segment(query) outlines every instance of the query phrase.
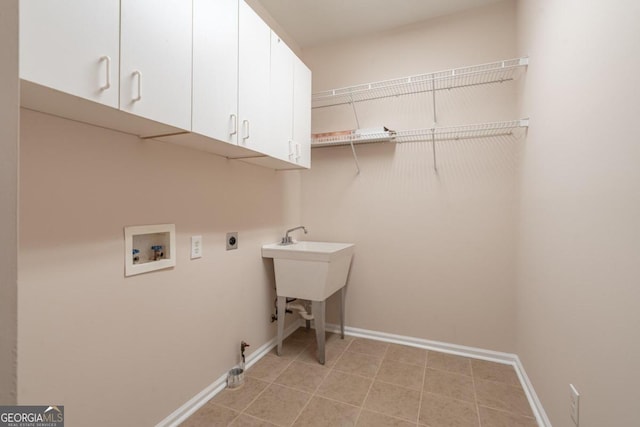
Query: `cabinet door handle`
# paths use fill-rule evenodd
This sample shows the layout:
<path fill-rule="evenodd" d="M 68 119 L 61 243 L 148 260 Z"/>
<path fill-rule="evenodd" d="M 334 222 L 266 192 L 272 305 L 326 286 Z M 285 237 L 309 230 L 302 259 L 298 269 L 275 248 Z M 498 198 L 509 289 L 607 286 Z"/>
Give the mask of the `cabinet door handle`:
<path fill-rule="evenodd" d="M 300 145 L 301 144 L 297 143 L 295 145 L 295 150 L 296 155 L 295 157 L 297 163 L 299 161 L 301 157 L 300 152 Z"/>
<path fill-rule="evenodd" d="M 231 118 L 232 123 L 230 135 L 234 135 L 237 134 L 237 115 L 235 114 L 231 114 L 230 118 Z"/>
<path fill-rule="evenodd" d="M 111 59 L 110 57 L 105 55 L 100 58 L 100 62 L 101 61 L 105 62 L 106 72 L 106 81 L 105 85 L 100 88 L 102 91 L 107 90 L 111 87 L 110 76 L 111 63 Z"/>
<path fill-rule="evenodd" d="M 133 98 L 132 100 L 133 102 L 140 101 L 141 99 L 141 72 L 137 70 L 132 72 L 132 76 L 137 76 L 137 97 Z"/>
<path fill-rule="evenodd" d="M 243 135 L 242 139 L 245 140 L 249 138 L 250 136 L 250 127 L 249 120 L 245 119 L 244 121 L 243 119 Z"/>

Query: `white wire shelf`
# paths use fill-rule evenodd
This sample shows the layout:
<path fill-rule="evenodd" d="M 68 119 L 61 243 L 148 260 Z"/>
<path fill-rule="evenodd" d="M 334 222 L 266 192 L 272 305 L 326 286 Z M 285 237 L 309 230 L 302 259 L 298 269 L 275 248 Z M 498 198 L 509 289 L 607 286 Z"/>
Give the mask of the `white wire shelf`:
<path fill-rule="evenodd" d="M 370 143 L 393 141 L 396 136 L 396 132 L 385 127 L 380 127 L 380 128 L 357 130 L 353 130 L 333 132 L 317 134 L 313 134 L 311 145 L 313 147 L 323 147 L 344 145 Z"/>
<path fill-rule="evenodd" d="M 387 130 L 375 133 L 367 132 L 359 134 L 355 131 L 337 132 L 330 134 L 316 134 L 312 139 L 311 148 L 338 146 L 379 142 L 388 142 L 405 143 L 416 142 L 457 140 L 517 135 L 529 126 L 529 118 L 517 120 L 466 125 L 428 128 L 398 131 Z"/>
<path fill-rule="evenodd" d="M 312 96 L 312 108 L 322 108 L 396 96 L 480 85 L 503 82 L 517 79 L 526 68 L 528 64 L 528 57 L 513 59 L 419 75 L 357 85 L 315 93 Z"/>

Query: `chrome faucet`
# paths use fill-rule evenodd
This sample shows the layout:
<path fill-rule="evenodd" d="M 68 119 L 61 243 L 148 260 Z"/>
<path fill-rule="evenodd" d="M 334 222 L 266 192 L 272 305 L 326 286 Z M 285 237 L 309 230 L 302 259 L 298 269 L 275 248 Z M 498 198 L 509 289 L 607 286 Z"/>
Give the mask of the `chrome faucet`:
<path fill-rule="evenodd" d="M 307 229 L 303 226 L 299 226 L 291 229 L 287 230 L 285 236 L 282 238 L 281 245 L 286 245 L 293 244 L 293 241 L 291 236 L 289 236 L 289 233 L 299 229 L 302 229 L 306 235 L 308 233 Z"/>

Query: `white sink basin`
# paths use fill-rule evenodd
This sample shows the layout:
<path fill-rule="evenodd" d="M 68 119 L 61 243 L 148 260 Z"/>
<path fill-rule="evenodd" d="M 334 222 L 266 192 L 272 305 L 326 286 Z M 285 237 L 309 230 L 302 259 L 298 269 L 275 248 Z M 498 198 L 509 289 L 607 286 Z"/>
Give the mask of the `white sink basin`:
<path fill-rule="evenodd" d="M 345 285 L 354 249 L 354 244 L 346 243 L 318 242 L 302 241 L 287 245 L 276 243 L 262 246 L 262 257 L 267 258 L 274 258 L 274 263 L 277 295 L 314 301 L 323 301 Z"/>
<path fill-rule="evenodd" d="M 308 241 L 302 241 L 287 245 L 276 243 L 262 246 L 262 256 L 268 258 L 291 259 L 313 261 L 332 261 L 343 256 L 349 256 L 353 254 L 354 244 L 346 243 L 318 242 Z"/>

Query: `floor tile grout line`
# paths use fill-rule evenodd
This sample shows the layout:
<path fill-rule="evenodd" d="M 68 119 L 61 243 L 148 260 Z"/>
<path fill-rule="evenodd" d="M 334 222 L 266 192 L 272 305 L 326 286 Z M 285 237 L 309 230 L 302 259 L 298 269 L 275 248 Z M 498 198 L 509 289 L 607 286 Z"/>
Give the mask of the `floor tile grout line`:
<path fill-rule="evenodd" d="M 315 396 L 320 397 L 322 396 L 317 396 L 317 391 L 321 385 L 328 376 L 333 369 L 334 368 L 329 368 L 323 379 L 313 392 L 310 398 L 299 412 L 291 425 L 291 426 L 295 425 L 295 424 L 305 410 L 313 399 Z M 341 359 L 342 355 L 341 353 L 340 357 Z M 343 353 L 344 355 L 344 350 Z"/>
<path fill-rule="evenodd" d="M 382 356 L 382 357 L 364 353 L 356 352 L 352 351 L 347 348 L 347 349 L 344 350 L 343 353 L 349 353 L 354 354 L 360 356 L 364 356 L 382 361 L 384 360 L 384 356 Z"/>
<path fill-rule="evenodd" d="M 520 413 L 517 413 L 498 408 L 493 407 L 486 405 L 482 405 L 478 404 L 479 407 L 481 407 L 506 414 L 513 415 L 520 417 L 527 418 L 535 421 L 536 420 L 535 416 L 530 416 L 524 415 Z"/>
<path fill-rule="evenodd" d="M 313 400 L 314 394 L 311 394 L 308 400 L 298 413 L 291 424 L 289 425 L 291 426 L 295 425 L 295 424 L 300 417 L 304 411 L 309 405 L 312 400 Z"/>
<path fill-rule="evenodd" d="M 438 367 L 431 366 L 427 366 L 428 369 L 436 370 L 442 372 L 444 372 L 457 375 L 468 377 L 470 377 L 473 375 L 469 374 L 461 373 L 456 371 Z"/>
<path fill-rule="evenodd" d="M 414 363 L 410 363 L 402 360 L 392 359 L 386 358 L 389 356 L 385 356 L 385 357 L 383 360 L 383 362 L 387 362 L 396 363 L 413 366 L 416 367 L 425 367 L 425 363 L 420 364 Z"/>
<path fill-rule="evenodd" d="M 491 383 L 505 385 L 513 388 L 517 388 L 523 391 L 524 393 L 524 389 L 521 384 L 517 385 L 511 384 L 506 382 L 493 380 L 481 378 L 475 378 L 478 380 L 484 382 L 489 382 Z"/>
<path fill-rule="evenodd" d="M 420 391 L 420 389 L 416 388 L 407 387 L 407 386 L 382 380 L 376 378 L 372 378 L 376 381 L 383 384 L 390 385 L 401 388 L 406 390 L 415 391 Z M 423 383 L 424 385 L 424 380 Z"/>
<path fill-rule="evenodd" d="M 273 384 L 276 379 L 289 367 L 294 360 L 295 359 L 281 358 L 283 360 L 288 360 L 288 362 L 284 367 L 273 380 L 267 381 L 267 380 L 250 375 L 249 370 L 247 372 L 247 377 L 253 378 L 271 384 Z M 277 356 L 275 357 L 279 357 L 281 356 Z"/>
<path fill-rule="evenodd" d="M 411 423 L 419 424 L 419 419 L 418 417 L 418 421 L 410 421 L 409 419 L 396 416 L 381 412 L 374 409 L 368 409 L 362 408 L 362 410 L 366 410 L 373 413 L 385 416 L 386 417 L 392 418 L 392 419 L 406 422 Z"/>
<path fill-rule="evenodd" d="M 429 394 L 444 398 L 448 400 L 451 400 L 462 403 L 472 404 L 474 402 L 467 400 L 465 400 L 453 397 L 449 395 L 441 393 L 428 391 L 425 391 L 426 394 Z M 480 405 L 486 407 L 488 407 L 485 405 Z M 489 409 L 493 409 L 495 408 L 491 408 Z"/>
<path fill-rule="evenodd" d="M 349 406 L 360 410 L 361 406 L 356 405 L 338 400 L 334 398 L 328 397 L 327 396 L 314 394 L 313 397 L 318 397 L 316 398 L 328 400 L 333 402 Z"/>
<path fill-rule="evenodd" d="M 424 390 L 426 379 L 426 371 L 428 363 L 429 353 L 427 350 L 426 352 L 423 370 L 423 376 L 422 385 L 420 391 L 420 397 L 418 409 L 418 416 L 416 425 L 419 425 L 423 399 L 424 397 L 425 390 Z"/>
<path fill-rule="evenodd" d="M 479 410 L 479 405 L 489 409 L 496 410 L 501 412 L 524 417 L 531 418 L 536 418 L 533 416 L 525 415 L 521 413 L 494 407 L 485 404 L 481 405 L 478 404 L 478 412 Z M 515 386 L 502 382 L 495 381 L 482 379 L 478 379 L 478 381 L 491 383 L 518 389 L 522 392 L 526 399 L 526 395 L 524 392 L 524 388 L 521 386 Z M 533 415 L 533 409 L 527 399 L 527 406 L 530 410 Z M 473 375 L 474 394 L 475 393 L 476 379 Z M 477 395 L 476 398 L 477 401 Z"/>
<path fill-rule="evenodd" d="M 365 341 L 370 341 L 378 343 L 383 344 L 385 345 L 384 354 L 383 353 L 382 358 L 383 360 L 386 355 L 389 347 L 389 343 L 381 341 L 369 339 L 367 338 L 355 338 L 351 340 L 351 341 L 345 350 L 345 351 L 349 351 L 353 353 L 366 355 L 372 357 L 378 358 L 379 357 L 374 354 L 361 352 L 362 351 L 353 350 L 349 350 L 352 344 L 358 340 Z"/>
<path fill-rule="evenodd" d="M 336 368 L 341 359 L 342 359 L 355 339 L 352 339 L 342 352 L 339 357 L 334 364 L 332 368 L 333 371 L 349 374 Z M 362 403 L 359 407 L 358 406 L 359 410 L 354 423 L 354 426 L 357 426 L 360 417 L 363 410 L 364 403 L 365 403 L 368 392 L 367 393 L 362 401 Z M 372 383 L 373 385 L 373 379 L 369 388 L 370 390 Z"/>
<path fill-rule="evenodd" d="M 531 416 L 525 415 L 521 413 L 511 411 L 503 409 L 504 408 L 498 408 L 484 404 L 478 404 L 479 408 L 481 406 L 485 408 L 513 415 L 518 416 L 535 419 L 535 416 Z"/>
<path fill-rule="evenodd" d="M 274 382 L 277 377 L 270 381 L 262 381 L 268 383 L 261 392 L 257 394 L 255 398 L 250 401 L 250 403 L 245 406 L 238 416 L 238 417 L 242 414 L 249 415 L 247 416 L 252 416 L 251 414 L 247 414 L 245 411 L 258 399 L 261 395 L 265 393 L 268 388 L 272 385 L 278 385 L 280 384 L 275 384 Z M 293 361 L 294 360 L 290 360 L 280 373 L 278 376 L 283 372 L 290 366 Z M 253 415 L 254 418 L 271 423 L 270 421 L 254 416 Z"/>
<path fill-rule="evenodd" d="M 276 383 L 272 383 L 269 385 L 274 385 L 280 387 L 286 388 L 293 391 L 300 393 L 300 392 L 311 395 L 309 399 L 305 405 L 298 414 L 294 420 L 295 421 L 289 425 L 292 426 L 311 400 L 313 396 L 311 393 L 298 389 L 280 384 Z M 270 387 L 266 387 L 245 409 L 245 410 L 249 408 L 258 398 L 262 394 Z M 253 417 L 258 419 L 272 424 L 276 424 L 269 420 L 264 419 L 253 415 Z M 244 409 L 241 413 L 245 413 Z M 251 416 L 251 414 L 245 414 Z"/>
<path fill-rule="evenodd" d="M 365 356 L 383 361 L 384 360 L 384 356 L 378 356 L 367 353 L 358 352 L 350 350 L 347 347 L 344 351 L 344 352 L 348 352 L 352 354 L 360 355 L 361 356 Z"/>
<path fill-rule="evenodd" d="M 231 426 L 235 421 L 236 420 L 242 415 L 242 412 L 238 412 L 238 413 L 227 425 L 227 426 Z"/>
<path fill-rule="evenodd" d="M 445 369 L 441 369 L 435 368 L 431 366 L 427 366 L 426 369 L 430 369 L 450 374 L 455 375 L 466 377 L 468 378 L 472 377 L 472 375 L 460 374 L 462 373 L 447 370 Z"/>
<path fill-rule="evenodd" d="M 210 401 L 206 403 L 211 403 L 212 406 L 219 407 L 217 408 L 232 410 L 230 411 L 236 412 L 236 414 L 232 420 L 227 424 L 228 426 L 232 424 L 242 413 L 243 412 L 228 407 L 224 405 L 221 405 L 217 403 L 212 403 Z M 185 423 L 188 419 L 184 421 Z"/>
<path fill-rule="evenodd" d="M 476 414 L 478 422 L 478 427 L 482 427 L 482 422 L 481 420 L 477 394 L 476 387 L 475 378 L 473 374 L 473 368 L 471 362 L 469 362 L 471 374 L 472 383 L 474 395 L 474 399 L 476 410 Z"/>
<path fill-rule="evenodd" d="M 270 421 L 266 420 L 263 419 L 250 414 L 242 413 L 232 421 L 232 425 L 234 420 L 235 421 L 238 418 L 243 415 L 245 416 L 259 421 L 266 422 L 272 425 L 278 425 Z"/>
<path fill-rule="evenodd" d="M 388 351 L 389 346 L 387 345 L 383 358 L 380 362 L 372 379 L 371 383 L 367 392 L 363 400 L 360 411 L 357 418 L 356 419 L 355 425 L 357 426 L 358 422 L 365 407 L 366 402 L 372 389 L 379 371 L 382 365 L 382 361 L 386 355 Z"/>

